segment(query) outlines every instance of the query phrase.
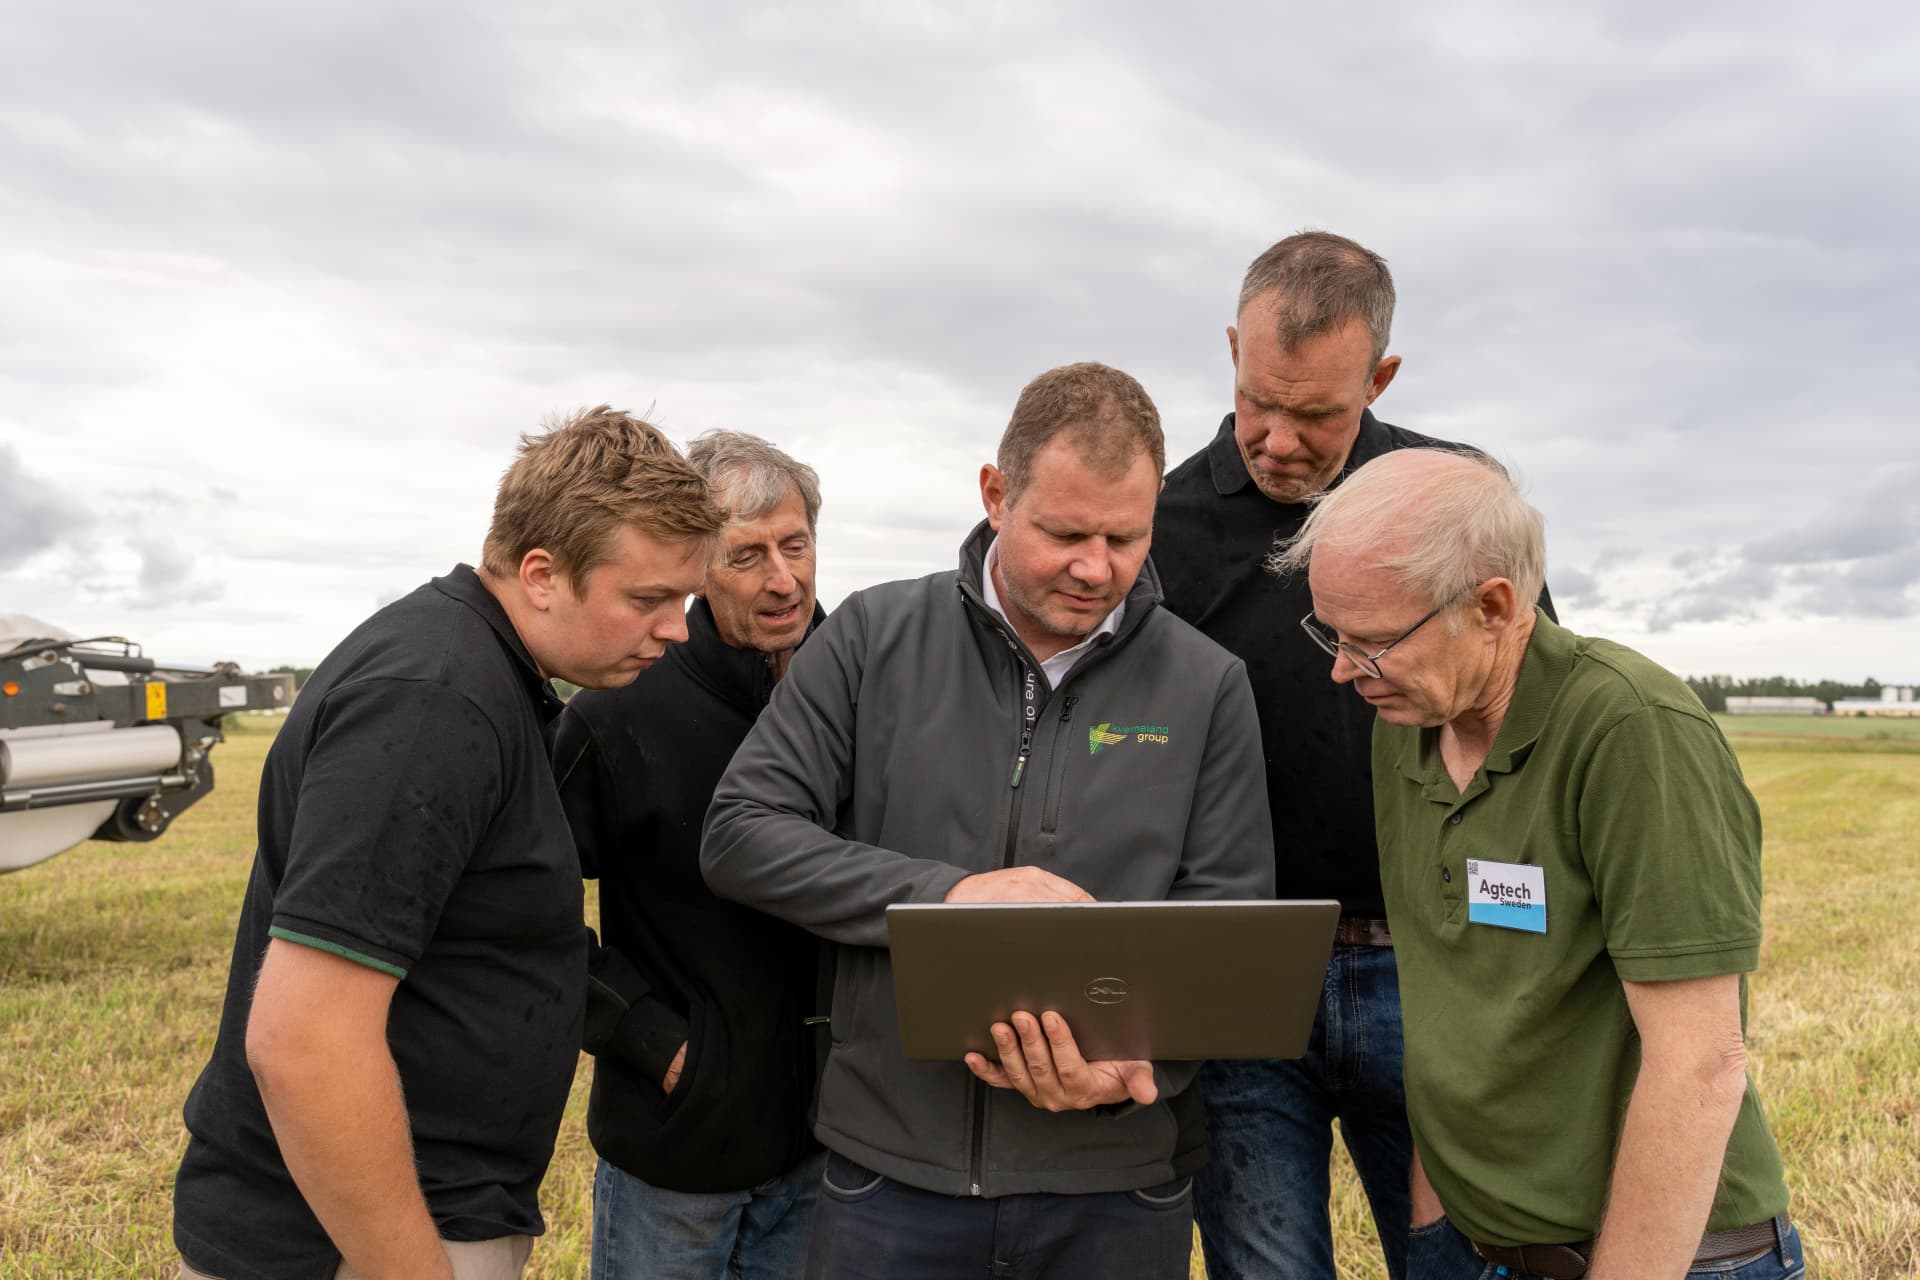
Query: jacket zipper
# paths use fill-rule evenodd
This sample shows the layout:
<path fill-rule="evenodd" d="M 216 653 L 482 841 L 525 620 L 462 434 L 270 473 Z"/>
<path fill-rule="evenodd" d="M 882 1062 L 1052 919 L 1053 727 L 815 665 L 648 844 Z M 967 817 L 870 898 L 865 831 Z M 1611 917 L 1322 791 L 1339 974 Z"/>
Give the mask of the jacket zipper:
<path fill-rule="evenodd" d="M 1018 648 L 1008 642 L 1021 671 L 1020 744 L 1008 786 L 1013 793 L 1001 861 L 1002 869 L 1014 866 L 1023 793 L 1020 789 L 1025 770 L 1031 755 L 1035 728 L 1040 710 L 1046 699 L 1040 694 L 1036 674 Z M 985 1126 L 988 1098 L 987 1085 L 975 1079 L 972 1083 L 973 1117 L 969 1175 L 969 1195 L 981 1196 L 984 1170 Z"/>
<path fill-rule="evenodd" d="M 1003 868 L 1014 865 L 1021 800 L 1020 786 L 1031 751 L 1037 713 L 1045 699 L 1034 702 L 1034 674 L 1025 652 L 1003 619 L 993 619 L 974 587 L 961 583 L 962 598 L 986 615 L 1006 641 L 1022 673 L 1021 744 L 1009 781 L 1009 788 L 1014 792 L 1001 863 Z M 988 1098 L 987 1085 L 975 1079 L 972 1085 L 973 1117 L 969 1173 L 969 1194 L 977 1197 L 982 1194 L 985 1139 L 985 1115 Z M 1130 633 L 1132 627 L 1123 627 L 1121 633 L 1102 635 L 1096 639 L 1093 653 L 1076 665 L 1073 674 L 1077 675 L 1086 666 L 1103 659 L 1111 652 L 1114 641 Z M 1078 701 L 1077 695 L 1068 699 L 1063 712 L 1063 721 L 1070 719 L 1073 703 Z M 1027 714 L 1030 704 L 1034 710 L 1034 715 Z"/>

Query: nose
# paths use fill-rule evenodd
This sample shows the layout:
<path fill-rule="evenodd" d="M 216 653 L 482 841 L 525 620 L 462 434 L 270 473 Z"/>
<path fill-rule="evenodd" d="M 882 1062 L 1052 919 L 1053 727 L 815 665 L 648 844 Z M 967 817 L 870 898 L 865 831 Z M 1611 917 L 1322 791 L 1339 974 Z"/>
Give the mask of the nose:
<path fill-rule="evenodd" d="M 1331 673 L 1332 678 L 1336 684 L 1347 684 L 1369 674 L 1353 661 L 1343 647 L 1335 653 Z"/>
<path fill-rule="evenodd" d="M 684 643 L 689 639 L 689 633 L 684 608 L 664 610 L 665 615 L 652 632 L 655 639 L 670 643 Z"/>
<path fill-rule="evenodd" d="M 796 588 L 797 581 L 785 556 L 776 549 L 769 560 L 769 571 L 766 583 L 766 591 L 777 596 L 786 596 Z"/>
<path fill-rule="evenodd" d="M 1103 539 L 1095 539 L 1084 545 L 1070 568 L 1070 573 L 1075 580 L 1090 586 L 1103 586 L 1111 580 L 1113 575 L 1109 551 Z"/>
<path fill-rule="evenodd" d="M 1277 411 L 1271 415 L 1267 426 L 1263 447 L 1266 453 L 1277 458 L 1287 458 L 1297 450 L 1300 442 L 1299 433 L 1291 427 L 1285 414 Z"/>

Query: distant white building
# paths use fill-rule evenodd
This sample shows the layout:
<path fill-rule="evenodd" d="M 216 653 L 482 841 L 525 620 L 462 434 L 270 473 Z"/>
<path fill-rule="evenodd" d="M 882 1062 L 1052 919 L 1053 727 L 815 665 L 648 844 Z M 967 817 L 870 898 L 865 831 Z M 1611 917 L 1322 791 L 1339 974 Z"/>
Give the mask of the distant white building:
<path fill-rule="evenodd" d="M 1920 717 L 1920 701 L 1916 701 L 1914 687 L 1887 686 L 1882 688 L 1879 699 L 1853 698 L 1837 700 L 1831 705 L 1835 715 Z"/>
<path fill-rule="evenodd" d="M 1730 715 L 1823 715 L 1827 713 L 1827 705 L 1819 699 L 1808 696 L 1730 696 L 1726 697 L 1726 713 Z"/>

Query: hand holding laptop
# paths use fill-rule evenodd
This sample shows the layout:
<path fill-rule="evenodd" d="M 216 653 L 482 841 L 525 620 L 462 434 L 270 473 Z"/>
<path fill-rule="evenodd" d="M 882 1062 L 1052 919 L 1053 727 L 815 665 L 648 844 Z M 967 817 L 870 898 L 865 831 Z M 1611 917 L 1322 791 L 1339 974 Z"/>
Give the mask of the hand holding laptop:
<path fill-rule="evenodd" d="M 990 1032 L 999 1051 L 999 1064 L 991 1063 L 980 1053 L 968 1052 L 963 1060 L 975 1076 L 993 1087 L 1017 1089 L 1033 1106 L 1053 1112 L 1080 1110 L 1132 1100 L 1144 1106 L 1158 1099 L 1151 1062 L 1141 1060 L 1107 1060 L 1088 1062 L 1082 1056 L 1063 1016 L 1050 1010 L 1039 1016 L 1022 1010 L 1011 1014 L 1011 1022 L 994 1022 Z"/>
<path fill-rule="evenodd" d="M 1091 895 L 1071 881 L 1038 867 L 1022 865 L 969 875 L 954 884 L 943 900 L 947 903 L 1004 903 L 1089 902 L 1094 900 Z"/>
<path fill-rule="evenodd" d="M 1085 1061 L 1065 1020 L 1057 1013 L 1011 1013 L 1011 1022 L 995 1022 L 989 1030 L 999 1054 L 999 1064 L 991 1063 L 979 1052 L 969 1052 L 964 1060 L 975 1076 L 994 1087 L 1016 1089 L 1034 1106 L 1053 1112 L 1077 1110 L 1134 1099 L 1145 1106 L 1158 1097 L 1150 1062 L 1130 1060 Z M 1016 866 L 963 877 L 946 894 L 946 903 L 1091 902 L 1092 896 L 1071 881 L 1036 866 Z"/>

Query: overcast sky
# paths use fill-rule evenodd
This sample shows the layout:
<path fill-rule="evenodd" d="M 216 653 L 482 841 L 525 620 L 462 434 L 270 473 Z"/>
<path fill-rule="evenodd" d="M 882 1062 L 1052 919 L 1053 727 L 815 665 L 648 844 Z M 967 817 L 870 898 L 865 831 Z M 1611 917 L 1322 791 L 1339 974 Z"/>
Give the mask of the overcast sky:
<path fill-rule="evenodd" d="M 601 402 L 651 413 L 679 441 L 717 425 L 761 433 L 817 466 L 824 479 L 821 596 L 948 567 L 979 510 L 976 479 L 1025 380 L 1060 362 L 1099 358 L 1138 375 L 1163 410 L 1172 459 L 1202 447 L 1231 403 L 1226 327 L 1245 263 L 1276 238 L 1310 225 L 1350 234 L 1388 257 L 1398 279 L 1400 376 L 1375 409 L 1388 422 L 1485 446 L 1518 468 L 1549 524 L 1551 582 L 1569 624 L 1631 644 L 1681 672 L 1920 681 L 1920 75 L 1920 15 L 1899 5 L 1827 3 L 1368 6 L 1019 4 L 441 6 L 85 3 L 15 7 L 0 46 L 0 602 L 81 633 L 122 633 L 169 660 L 311 663 L 376 606 L 479 551 L 495 482 L 518 436 L 556 411 Z"/>

